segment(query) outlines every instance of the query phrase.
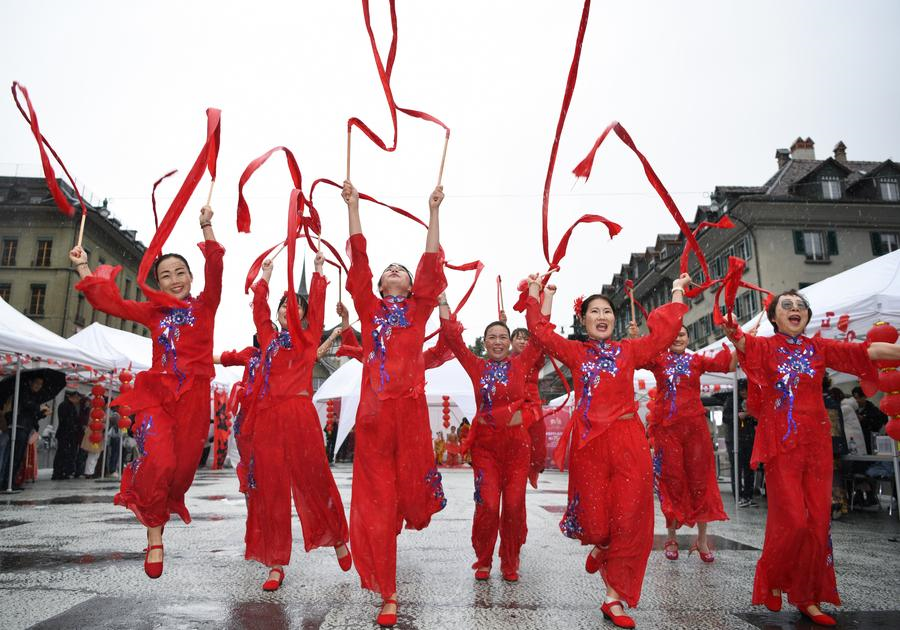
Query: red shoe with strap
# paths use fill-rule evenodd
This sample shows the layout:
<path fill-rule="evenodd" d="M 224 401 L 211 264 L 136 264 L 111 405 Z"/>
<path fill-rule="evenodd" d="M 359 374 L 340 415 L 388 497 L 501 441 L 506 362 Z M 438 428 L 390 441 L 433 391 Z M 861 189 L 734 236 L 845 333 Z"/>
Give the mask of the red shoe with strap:
<path fill-rule="evenodd" d="M 811 614 L 808 609 L 812 607 L 818 608 L 818 603 L 808 603 L 798 604 L 797 608 L 801 614 L 815 624 L 823 626 L 835 626 L 837 622 L 833 617 L 820 611 L 818 614 Z"/>
<path fill-rule="evenodd" d="M 767 609 L 773 612 L 779 612 L 782 608 L 782 597 L 780 593 L 776 595 L 777 594 L 771 593 L 767 594 L 764 603 Z"/>
<path fill-rule="evenodd" d="M 664 544 L 664 554 L 667 559 L 673 561 L 679 559 L 679 549 L 677 540 L 673 539 L 668 539 Z"/>
<path fill-rule="evenodd" d="M 600 607 L 604 617 L 612 621 L 616 627 L 634 629 L 636 625 L 633 619 L 629 616 L 624 614 L 624 605 L 618 599 L 610 602 L 606 602 Z M 619 606 L 623 610 L 623 614 L 620 615 L 614 614 L 611 609 L 615 606 Z"/>
<path fill-rule="evenodd" d="M 346 543 L 342 543 L 342 544 L 335 546 L 336 553 L 342 548 L 346 550 L 346 554 L 343 556 L 339 556 L 337 557 L 340 568 L 345 572 L 349 571 L 352 567 L 352 556 L 349 548 Z"/>
<path fill-rule="evenodd" d="M 518 582 L 519 578 L 517 571 L 511 571 L 513 572 L 503 573 L 503 579 L 508 582 Z"/>
<path fill-rule="evenodd" d="M 157 549 L 163 550 L 163 544 L 158 545 L 150 545 L 143 550 L 145 553 L 144 570 L 146 575 L 152 579 L 156 579 L 160 577 L 163 571 L 163 561 L 155 562 L 149 562 L 149 556 L 151 551 Z"/>
<path fill-rule="evenodd" d="M 588 555 L 585 562 L 585 569 L 587 573 L 592 574 L 596 573 L 600 568 L 600 559 L 599 561 L 600 552 L 599 548 L 595 546 Z M 595 549 L 597 552 L 596 556 L 594 553 Z"/>
<path fill-rule="evenodd" d="M 383 600 L 381 612 L 379 614 L 376 619 L 377 624 L 382 627 L 393 627 L 397 622 L 397 609 L 398 607 L 396 598 L 389 598 Z M 391 613 L 387 613 L 383 612 L 385 605 L 395 605 L 395 611 Z"/>
<path fill-rule="evenodd" d="M 490 568 L 484 569 L 486 568 L 476 568 L 475 573 L 475 579 L 479 581 L 487 581 L 490 577 Z"/>
<path fill-rule="evenodd" d="M 704 552 L 699 549 L 699 540 L 695 540 L 691 547 L 689 551 L 689 557 L 695 550 L 699 555 L 701 560 L 705 563 L 710 563 L 714 562 L 715 558 L 712 547 L 707 543 L 708 552 Z"/>
<path fill-rule="evenodd" d="M 274 568 L 270 570 L 270 575 L 273 571 L 279 575 L 278 579 L 274 579 L 270 578 L 264 583 L 262 587 L 264 591 L 275 591 L 279 589 L 282 584 L 284 580 L 285 576 L 283 569 L 279 568 Z"/>

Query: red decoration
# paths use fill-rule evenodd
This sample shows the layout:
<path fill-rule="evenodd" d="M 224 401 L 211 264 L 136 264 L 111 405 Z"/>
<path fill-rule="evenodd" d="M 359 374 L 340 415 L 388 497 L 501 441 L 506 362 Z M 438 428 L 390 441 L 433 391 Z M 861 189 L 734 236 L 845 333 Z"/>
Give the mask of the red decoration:
<path fill-rule="evenodd" d="M 124 370 L 119 373 L 118 377 L 121 383 L 130 383 L 133 379 L 133 374 L 128 370 Z"/>
<path fill-rule="evenodd" d="M 89 441 L 94 444 L 98 444 L 103 441 L 103 436 L 102 432 L 92 432 L 89 436 Z"/>
<path fill-rule="evenodd" d="M 104 428 L 104 425 L 102 421 L 97 419 L 93 419 L 89 424 L 90 431 L 97 432 L 102 432 Z"/>
<path fill-rule="evenodd" d="M 101 397 L 94 397 L 91 401 L 92 408 L 101 408 L 105 407 L 106 401 Z"/>
<path fill-rule="evenodd" d="M 130 383 L 122 383 L 120 386 L 120 394 L 125 394 L 131 392 L 133 389 L 133 385 Z"/>
<path fill-rule="evenodd" d="M 442 409 L 443 427 L 447 430 L 450 426 L 450 397 L 447 395 L 442 395 Z"/>
<path fill-rule="evenodd" d="M 890 361 L 877 361 L 876 364 L 879 368 L 879 377 L 878 388 L 885 393 L 879 404 L 880 408 L 889 418 L 886 428 L 887 434 L 895 440 L 900 440 L 900 372 L 897 368 L 896 362 Z M 867 332 L 867 341 L 874 342 L 895 343 L 900 335 L 892 325 L 884 322 L 877 322 L 874 327 Z"/>
<path fill-rule="evenodd" d="M 131 405 L 124 404 L 118 406 L 118 410 L 121 416 L 129 416 L 132 414 L 132 410 L 130 406 Z"/>
<path fill-rule="evenodd" d="M 95 384 L 92 388 L 91 392 L 93 396 L 97 396 L 98 397 L 102 396 L 106 394 L 106 388 L 99 384 Z"/>
<path fill-rule="evenodd" d="M 123 431 L 129 429 L 131 425 L 131 420 L 126 416 L 121 416 L 118 422 L 118 428 Z"/>
<path fill-rule="evenodd" d="M 100 408 L 93 408 L 90 414 L 91 419 L 97 420 L 101 420 L 105 417 L 105 413 L 104 409 Z"/>

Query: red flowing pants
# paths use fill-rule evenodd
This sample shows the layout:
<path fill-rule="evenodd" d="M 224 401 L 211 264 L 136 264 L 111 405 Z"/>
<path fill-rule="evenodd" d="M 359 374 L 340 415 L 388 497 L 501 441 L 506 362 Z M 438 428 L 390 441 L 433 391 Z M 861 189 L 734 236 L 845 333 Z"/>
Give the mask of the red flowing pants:
<path fill-rule="evenodd" d="M 830 533 L 832 473 L 832 447 L 828 429 L 813 434 L 789 451 L 775 456 L 765 463 L 768 510 L 765 536 L 762 554 L 757 564 L 753 594 L 753 604 L 762 604 L 767 593 L 775 588 L 788 594 L 788 601 L 793 604 L 828 602 L 835 605 L 840 605 L 836 582 Z"/>
<path fill-rule="evenodd" d="M 423 529 L 429 524 L 432 516 L 446 505 L 440 475 L 435 467 L 427 405 L 424 396 L 379 400 L 364 382 L 355 428 L 356 442 L 353 469 L 350 534 L 354 562 L 364 588 L 378 592 L 385 598 L 396 592 L 396 559 L 397 539 L 404 521 L 409 529 Z"/>
<path fill-rule="evenodd" d="M 530 459 L 530 472 L 534 474 L 540 473 L 545 469 L 547 456 L 546 433 L 546 424 L 542 415 L 542 409 L 540 405 L 528 405 L 523 407 L 523 419 L 530 437 L 531 458 Z"/>
<path fill-rule="evenodd" d="M 475 487 L 474 498 L 476 505 L 472 528 L 472 544 L 477 557 L 473 568 L 492 566 L 493 554 L 499 530 L 501 570 L 504 574 L 518 572 L 520 547 L 525 543 L 527 533 L 525 492 L 530 463 L 531 445 L 528 433 L 522 425 L 503 428 L 496 428 L 482 424 L 477 427 L 472 448 L 472 459 Z"/>
<path fill-rule="evenodd" d="M 291 520 L 291 497 L 300 520 L 305 550 L 338 545 L 348 540 L 348 529 L 341 498 L 327 461 L 323 436 L 314 406 L 307 396 L 298 396 L 264 409 L 256 409 L 251 458 L 248 468 L 247 518 L 245 559 L 258 561 L 267 566 L 286 565 L 290 562 L 292 543 Z"/>
<path fill-rule="evenodd" d="M 574 448 L 571 453 L 567 510 L 559 526 L 566 536 L 581 540 L 582 544 L 601 546 L 599 559 L 601 578 L 631 607 L 637 606 L 647 563 L 652 548 L 654 516 L 652 472 L 650 455 L 643 425 L 637 418 L 615 421 L 606 432 L 579 448 Z"/>
<path fill-rule="evenodd" d="M 114 498 L 115 504 L 124 506 L 133 511 L 140 522 L 147 527 L 164 526 L 173 511 L 187 524 L 192 520 L 184 502 L 184 497 L 194 478 L 208 434 L 210 423 L 210 393 L 208 380 L 197 379 L 191 388 L 181 394 L 177 400 L 169 400 L 157 406 L 146 407 L 137 412 L 135 422 L 135 438 L 138 444 L 139 456 L 124 469 L 119 493 Z"/>
<path fill-rule="evenodd" d="M 690 418 L 680 418 L 672 424 L 652 427 L 651 434 L 654 447 L 653 460 L 654 473 L 662 509 L 668 528 L 684 525 L 692 527 L 701 522 L 727 520 L 716 478 L 714 453 L 708 427 L 703 415 Z"/>

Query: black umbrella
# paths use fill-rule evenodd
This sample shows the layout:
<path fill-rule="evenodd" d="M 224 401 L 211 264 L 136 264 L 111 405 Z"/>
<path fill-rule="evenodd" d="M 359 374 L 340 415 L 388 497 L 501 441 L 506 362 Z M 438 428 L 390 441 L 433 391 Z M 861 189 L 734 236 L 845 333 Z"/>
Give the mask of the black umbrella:
<path fill-rule="evenodd" d="M 40 404 L 56 397 L 66 386 L 66 374 L 57 370 L 45 368 L 30 370 L 23 370 L 20 375 L 22 392 L 27 391 L 30 398 Z M 11 375 L 0 381 L 0 401 L 4 401 L 13 395 L 15 386 L 15 375 Z M 36 392 L 30 392 L 30 382 L 36 378 L 43 378 L 43 386 Z"/>

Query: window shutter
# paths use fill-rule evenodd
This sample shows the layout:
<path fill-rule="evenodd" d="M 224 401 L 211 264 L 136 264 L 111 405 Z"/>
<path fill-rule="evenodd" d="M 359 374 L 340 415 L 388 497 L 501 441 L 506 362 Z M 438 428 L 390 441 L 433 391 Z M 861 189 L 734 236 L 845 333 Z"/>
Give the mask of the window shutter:
<path fill-rule="evenodd" d="M 876 232 L 870 232 L 870 238 L 871 242 L 872 252 L 874 256 L 880 256 L 884 253 L 880 236 L 880 234 Z"/>
<path fill-rule="evenodd" d="M 806 255 L 804 240 L 803 236 L 803 232 L 799 231 L 793 231 L 794 248 L 795 254 L 799 254 Z"/>
<path fill-rule="evenodd" d="M 836 232 L 834 231 L 827 231 L 827 242 L 828 252 L 830 256 L 839 255 Z"/>

